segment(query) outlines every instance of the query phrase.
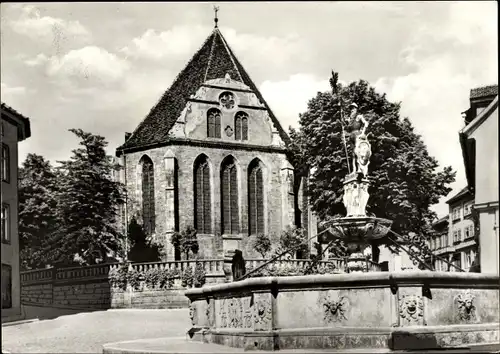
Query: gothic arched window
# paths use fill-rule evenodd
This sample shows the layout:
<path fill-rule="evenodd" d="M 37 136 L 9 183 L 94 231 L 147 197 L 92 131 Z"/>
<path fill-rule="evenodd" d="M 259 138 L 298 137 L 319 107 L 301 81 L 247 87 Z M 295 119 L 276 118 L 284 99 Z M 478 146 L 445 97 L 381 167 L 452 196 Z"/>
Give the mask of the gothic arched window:
<path fill-rule="evenodd" d="M 263 170 L 257 159 L 250 165 L 248 177 L 248 201 L 249 205 L 248 208 L 249 234 L 254 235 L 260 233 L 264 233 L 264 202 L 263 179 Z"/>
<path fill-rule="evenodd" d="M 221 136 L 221 113 L 218 109 L 212 108 L 208 110 L 207 115 L 207 136 L 209 137 L 216 138 L 220 138 Z"/>
<path fill-rule="evenodd" d="M 235 116 L 235 140 L 248 140 L 248 115 L 244 112 L 237 112 Z"/>
<path fill-rule="evenodd" d="M 141 158 L 142 170 L 142 204 L 143 224 L 145 232 L 150 236 L 155 230 L 155 202 L 154 179 L 154 166 L 152 160 L 148 156 L 144 156 Z"/>
<path fill-rule="evenodd" d="M 238 192 L 237 169 L 233 158 L 229 157 L 223 163 L 221 169 L 221 202 L 222 228 L 222 234 L 237 234 L 240 232 L 239 223 L 239 211 Z"/>
<path fill-rule="evenodd" d="M 210 173 L 210 169 L 206 155 L 201 155 L 195 163 L 194 172 L 194 198 L 195 228 L 199 233 L 208 234 L 212 233 L 211 220 L 211 194 Z"/>

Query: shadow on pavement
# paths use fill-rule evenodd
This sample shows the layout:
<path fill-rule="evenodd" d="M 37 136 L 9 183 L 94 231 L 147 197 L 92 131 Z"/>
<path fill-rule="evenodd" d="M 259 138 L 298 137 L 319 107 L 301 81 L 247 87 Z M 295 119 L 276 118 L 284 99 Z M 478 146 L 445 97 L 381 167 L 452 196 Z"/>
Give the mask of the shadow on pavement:
<path fill-rule="evenodd" d="M 33 306 L 23 305 L 23 310 L 25 315 L 23 320 L 32 320 L 37 319 L 41 321 L 54 319 L 63 316 L 72 315 L 82 313 L 88 313 L 93 312 L 106 311 L 106 309 L 96 309 L 74 308 L 45 307 L 41 306 Z"/>

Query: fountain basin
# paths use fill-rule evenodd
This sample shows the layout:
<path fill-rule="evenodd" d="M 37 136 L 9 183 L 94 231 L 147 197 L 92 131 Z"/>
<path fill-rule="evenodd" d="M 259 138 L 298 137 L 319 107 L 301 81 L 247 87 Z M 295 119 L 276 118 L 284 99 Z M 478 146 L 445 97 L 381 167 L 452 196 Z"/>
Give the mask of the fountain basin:
<path fill-rule="evenodd" d="M 349 348 L 430 349 L 455 347 L 477 343 L 499 343 L 499 276 L 470 273 L 449 273 L 420 271 L 395 273 L 383 272 L 285 277 L 273 277 L 253 278 L 237 282 L 216 285 L 187 291 L 186 295 L 190 300 L 190 312 L 193 326 L 188 332 L 192 340 L 256 350 Z"/>
<path fill-rule="evenodd" d="M 323 243 L 327 243 L 334 239 L 341 239 L 351 243 L 357 243 L 364 244 L 374 240 L 379 239 L 387 235 L 393 222 L 387 219 L 367 216 L 353 216 L 351 217 L 344 217 L 331 220 L 323 225 L 329 229 L 329 232 L 325 232 L 318 236 L 318 242 Z"/>

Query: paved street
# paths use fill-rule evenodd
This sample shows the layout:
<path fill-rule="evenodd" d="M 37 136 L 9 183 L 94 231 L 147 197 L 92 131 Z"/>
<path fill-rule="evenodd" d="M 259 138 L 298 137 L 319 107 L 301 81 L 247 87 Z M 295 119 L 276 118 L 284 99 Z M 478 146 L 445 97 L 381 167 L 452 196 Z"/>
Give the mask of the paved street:
<path fill-rule="evenodd" d="M 203 352 L 243 352 L 242 349 L 195 343 L 185 342 L 185 334 L 189 326 L 189 314 L 187 309 L 143 310 L 126 309 L 70 314 L 52 312 L 49 317 L 46 312 L 37 311 L 41 320 L 34 322 L 2 327 L 2 351 L 13 353 L 102 353 L 103 345 L 116 342 L 128 341 L 128 343 L 120 344 L 119 348 L 131 351 L 143 349 L 153 352 L 184 352 L 188 353 Z M 445 351 L 450 353 L 477 352 L 491 352 L 500 350 L 499 345 L 485 345 L 472 348 Z M 307 350 L 288 350 L 285 352 L 295 352 L 299 353 L 312 352 Z M 368 352 L 367 350 L 357 349 L 348 352 Z M 323 352 L 336 352 L 333 350 L 319 350 Z M 388 350 L 379 350 L 376 352 L 391 352 Z M 153 338 L 157 340 L 140 341 Z M 60 316 L 52 319 L 47 319 L 55 316 Z"/>
<path fill-rule="evenodd" d="M 184 336 L 189 326 L 189 315 L 187 309 L 156 310 L 113 310 L 67 315 L 51 319 L 11 326 L 2 327 L 2 349 L 14 353 L 102 353 L 102 346 L 106 343 L 148 338 L 173 337 Z"/>

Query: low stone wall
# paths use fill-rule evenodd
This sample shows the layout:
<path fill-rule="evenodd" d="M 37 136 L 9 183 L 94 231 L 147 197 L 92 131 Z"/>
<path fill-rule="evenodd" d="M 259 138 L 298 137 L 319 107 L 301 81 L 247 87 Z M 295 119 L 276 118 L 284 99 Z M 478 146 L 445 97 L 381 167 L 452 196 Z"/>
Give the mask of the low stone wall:
<path fill-rule="evenodd" d="M 21 273 L 21 301 L 23 305 L 80 309 L 138 308 L 188 308 L 188 300 L 184 294 L 186 288 L 180 286 L 180 279 L 176 279 L 173 289 L 150 290 L 141 286 L 139 290 L 128 286 L 124 289 L 120 289 L 111 285 L 108 276 L 110 269 L 117 265 L 101 265 L 89 267 L 38 270 Z"/>
<path fill-rule="evenodd" d="M 386 272 L 259 278 L 189 290 L 185 294 L 191 300 L 190 311 L 193 326 L 189 333 L 193 339 L 248 349 L 270 350 L 283 349 L 356 348 L 429 349 L 453 347 L 474 343 L 499 343 L 499 276 L 470 273 L 443 273 L 419 271 L 415 272 L 390 273 Z"/>
<path fill-rule="evenodd" d="M 148 288 L 143 278 L 134 287 L 127 283 L 123 288 L 115 287 L 110 278 L 110 272 L 119 268 L 120 264 L 107 264 L 69 268 L 56 268 L 27 271 L 21 273 L 21 302 L 26 305 L 68 308 L 102 309 L 113 308 L 180 308 L 189 306 L 189 300 L 184 294 L 186 287 L 182 286 L 181 275 L 188 267 L 194 272 L 197 263 L 201 263 L 204 273 L 204 278 L 207 285 L 227 282 L 227 276 L 223 268 L 230 264 L 221 259 L 196 260 L 129 264 L 128 269 L 136 274 L 144 275 L 153 270 L 168 271 L 176 270 L 179 275 L 175 276 L 173 287 L 166 289 Z M 311 262 L 306 260 L 282 259 L 272 264 L 274 271 L 284 272 L 288 269 L 297 270 L 305 270 Z M 266 259 L 253 259 L 245 261 L 248 269 L 254 269 L 265 263 Z M 340 261 L 319 262 L 322 268 L 333 263 L 335 269 L 341 269 Z"/>

